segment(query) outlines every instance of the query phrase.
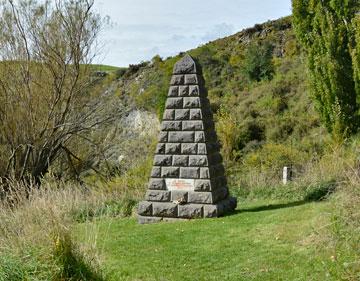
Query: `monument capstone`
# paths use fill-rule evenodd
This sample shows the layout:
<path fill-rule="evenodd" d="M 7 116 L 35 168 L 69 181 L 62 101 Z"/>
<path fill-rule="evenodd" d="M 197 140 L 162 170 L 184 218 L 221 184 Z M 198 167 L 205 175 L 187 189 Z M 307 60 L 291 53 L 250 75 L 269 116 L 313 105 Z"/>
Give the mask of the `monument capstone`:
<path fill-rule="evenodd" d="M 236 208 L 236 199 L 229 196 L 226 178 L 216 134 L 209 101 L 206 96 L 206 91 L 200 68 L 187 53 L 182 59 L 175 64 L 171 80 L 160 132 L 147 192 L 145 196 L 145 201 L 140 202 L 138 208 L 138 217 L 139 223 L 147 223 L 180 219 L 206 218 L 217 217 Z"/>

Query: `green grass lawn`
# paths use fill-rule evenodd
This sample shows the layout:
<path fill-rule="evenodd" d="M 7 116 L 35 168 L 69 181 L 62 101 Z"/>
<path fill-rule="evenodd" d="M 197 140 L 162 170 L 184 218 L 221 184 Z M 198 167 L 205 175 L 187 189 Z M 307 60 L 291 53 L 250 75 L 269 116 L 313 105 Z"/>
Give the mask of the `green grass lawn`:
<path fill-rule="evenodd" d="M 109 280 L 167 280 L 171 281 L 224 280 L 339 280 L 331 271 L 332 264 L 330 247 L 324 247 L 323 235 L 318 234 L 326 230 L 325 225 L 329 224 L 331 204 L 327 202 L 317 203 L 288 203 L 264 201 L 240 204 L 236 213 L 222 218 L 146 225 L 138 225 L 135 218 L 127 219 L 100 219 L 94 222 L 80 225 L 78 235 L 79 240 L 86 241 L 91 233 L 96 233 L 96 248 L 102 254 L 104 270 L 107 274 Z"/>

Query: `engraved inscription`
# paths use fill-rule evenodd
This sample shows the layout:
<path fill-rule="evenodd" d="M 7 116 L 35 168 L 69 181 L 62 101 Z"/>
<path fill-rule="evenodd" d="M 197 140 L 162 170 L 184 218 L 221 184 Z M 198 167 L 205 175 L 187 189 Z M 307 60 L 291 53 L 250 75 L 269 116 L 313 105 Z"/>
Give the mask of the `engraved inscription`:
<path fill-rule="evenodd" d="M 165 179 L 166 183 L 167 190 L 171 190 L 169 191 L 175 190 L 194 191 L 195 184 L 194 179 Z"/>

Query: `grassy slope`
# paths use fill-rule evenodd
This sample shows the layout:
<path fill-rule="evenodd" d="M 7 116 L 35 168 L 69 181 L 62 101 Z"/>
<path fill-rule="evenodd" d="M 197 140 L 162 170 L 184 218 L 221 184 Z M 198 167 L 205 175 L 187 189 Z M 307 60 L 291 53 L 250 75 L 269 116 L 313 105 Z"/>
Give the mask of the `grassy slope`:
<path fill-rule="evenodd" d="M 91 232 L 94 227 L 99 231 L 97 245 L 105 260 L 105 270 L 109 275 L 109 280 L 190 280 L 338 280 L 338 276 L 329 277 L 332 265 L 330 249 L 321 246 L 324 241 L 318 241 L 318 233 L 326 230 L 321 228 L 329 223 L 330 202 L 316 203 L 294 203 L 261 201 L 250 203 L 242 203 L 239 210 L 233 215 L 217 219 L 197 220 L 186 222 L 165 223 L 149 225 L 138 225 L 134 219 L 104 219 L 98 222 L 85 224 L 80 227 L 80 239 L 84 241 L 83 234 Z"/>
<path fill-rule="evenodd" d="M 279 20 L 262 24 L 242 31 L 231 36 L 214 41 L 189 51 L 201 66 L 208 91 L 208 95 L 214 114 L 217 133 L 222 146 L 222 153 L 228 174 L 229 184 L 232 189 L 241 187 L 247 190 L 255 186 L 279 184 L 282 166 L 291 164 L 302 173 L 308 164 L 318 161 L 324 154 L 325 142 L 328 135 L 320 123 L 319 118 L 310 99 L 306 83 L 306 72 L 304 55 L 301 51 L 291 27 L 291 18 L 287 17 Z M 161 119 L 173 66 L 180 56 L 176 56 L 162 61 L 154 58 L 151 63 L 137 68 L 131 67 L 120 80 L 121 94 L 134 103 L 136 108 L 158 113 Z M 273 78 L 260 81 L 251 81 L 244 73 L 244 68 L 248 63 L 245 59 L 247 51 L 269 43 L 274 47 L 272 61 L 274 68 Z M 261 175 L 252 178 L 265 180 L 255 182 L 249 178 L 250 171 Z M 304 176 L 298 172 L 296 176 Z"/>
<path fill-rule="evenodd" d="M 108 72 L 115 71 L 121 68 L 119 67 L 107 65 L 103 65 L 99 64 L 100 65 L 93 64 L 92 67 L 94 70 L 95 71 L 103 71 Z"/>

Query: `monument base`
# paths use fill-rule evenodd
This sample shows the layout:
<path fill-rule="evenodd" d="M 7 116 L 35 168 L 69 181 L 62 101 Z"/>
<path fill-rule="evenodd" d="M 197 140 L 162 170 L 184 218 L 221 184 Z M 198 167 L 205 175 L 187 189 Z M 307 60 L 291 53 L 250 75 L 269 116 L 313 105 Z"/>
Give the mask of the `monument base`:
<path fill-rule="evenodd" d="M 165 202 L 155 202 L 143 201 L 139 203 L 139 210 L 143 210 L 138 214 L 138 221 L 140 224 L 155 223 L 163 221 L 166 222 L 185 220 L 204 218 L 210 218 L 219 217 L 227 213 L 232 211 L 236 208 L 237 204 L 237 199 L 234 197 L 229 197 L 215 204 L 192 204 L 194 203 L 181 204 Z"/>

